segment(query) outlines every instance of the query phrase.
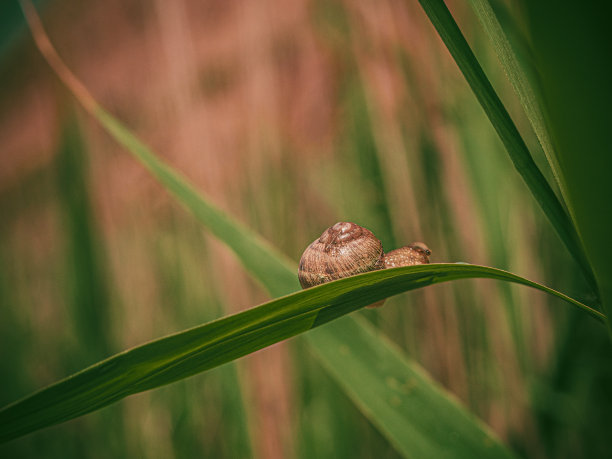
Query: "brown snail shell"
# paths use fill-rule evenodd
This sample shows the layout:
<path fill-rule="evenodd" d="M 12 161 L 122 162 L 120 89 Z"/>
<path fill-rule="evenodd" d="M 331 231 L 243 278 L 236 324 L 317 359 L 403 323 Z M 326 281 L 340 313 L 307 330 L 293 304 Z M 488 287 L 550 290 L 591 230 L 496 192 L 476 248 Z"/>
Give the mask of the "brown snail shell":
<path fill-rule="evenodd" d="M 338 279 L 366 272 L 384 268 L 382 243 L 374 236 L 372 232 L 354 223 L 348 222 L 339 222 L 323 232 L 321 236 L 307 247 L 302 256 L 299 265 L 298 277 L 303 289 Z"/>
<path fill-rule="evenodd" d="M 339 222 L 323 232 L 321 236 L 307 247 L 300 259 L 298 277 L 302 288 L 308 288 L 342 278 L 374 270 L 429 263 L 430 250 L 424 243 L 418 242 L 384 253 L 381 242 L 376 238 L 372 232 L 354 223 L 348 222 Z M 386 300 L 381 300 L 366 307 L 381 307 Z"/>

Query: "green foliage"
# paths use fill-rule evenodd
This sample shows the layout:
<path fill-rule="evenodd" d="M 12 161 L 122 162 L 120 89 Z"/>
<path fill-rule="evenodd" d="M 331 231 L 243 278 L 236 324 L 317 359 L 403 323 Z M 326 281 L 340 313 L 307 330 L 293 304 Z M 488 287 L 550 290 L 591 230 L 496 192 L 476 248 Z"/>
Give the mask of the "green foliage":
<path fill-rule="evenodd" d="M 474 417 L 452 398 L 416 365 L 409 363 L 398 349 L 364 320 L 339 320 L 335 330 L 325 326 L 305 336 L 320 356 L 322 363 L 340 384 L 349 396 L 358 402 L 363 400 L 376 402 L 360 406 L 381 432 L 385 432 L 396 449 L 406 457 L 514 457 L 511 453 L 499 443 L 495 436 Z M 338 346 L 338 334 L 345 345 Z M 371 346 L 372 341 L 381 345 Z M 359 384 L 350 382 L 359 380 Z"/>
<path fill-rule="evenodd" d="M 296 272 L 289 260 L 270 244 L 232 219 L 207 200 L 203 199 L 193 186 L 184 177 L 161 161 L 127 129 L 113 117 L 98 106 L 94 115 L 110 134 L 143 164 L 181 204 L 198 218 L 217 237 L 227 244 L 235 253 L 250 273 L 257 273 L 256 277 L 273 296 L 284 295 L 299 288 Z"/>
<path fill-rule="evenodd" d="M 233 360 L 280 341 L 317 327 L 379 300 L 402 292 L 446 281 L 478 277 L 509 281 L 531 286 L 557 296 L 591 313 L 594 317 L 603 318 L 601 314 L 560 293 L 512 274 L 492 268 L 463 264 L 433 264 L 383 270 L 346 278 L 280 298 L 255 308 L 144 345 L 105 360 L 0 411 L 0 441 L 6 441 L 37 429 L 73 418 L 101 408 L 124 397 L 177 381 Z M 371 375 L 376 387 L 351 392 L 365 411 L 373 415 L 374 421 L 407 454 L 418 453 L 433 447 L 437 435 L 413 443 L 410 439 L 402 441 L 402 428 L 397 426 L 398 419 L 422 432 L 429 432 L 434 419 L 439 425 L 450 424 L 437 429 L 454 432 L 468 429 L 470 436 L 460 435 L 449 445 L 442 446 L 460 452 L 465 445 L 459 445 L 460 439 L 480 438 L 474 443 L 482 447 L 490 445 L 483 441 L 477 422 L 469 423 L 467 415 L 457 406 L 448 409 L 448 396 L 439 390 L 411 395 L 410 400 L 438 413 L 446 413 L 442 418 L 422 416 L 422 410 L 407 410 L 401 403 L 395 408 L 392 403 L 385 411 L 379 411 L 378 400 L 382 398 L 395 400 L 394 387 L 388 387 L 389 369 L 396 367 L 412 367 L 385 343 L 360 337 L 357 331 L 347 334 L 345 327 L 359 330 L 359 322 L 345 322 L 326 333 L 309 338 L 318 356 L 330 368 L 337 368 L 333 373 L 343 385 L 353 385 L 355 370 L 365 367 L 388 369 Z M 338 371 L 336 353 L 327 354 L 331 348 L 341 353 L 346 348 L 360 351 L 342 356 L 349 371 Z M 364 329 L 365 336 L 372 333 Z M 368 354 L 368 343 L 372 344 Z"/>
<path fill-rule="evenodd" d="M 83 153 L 85 147 L 80 137 L 77 123 L 73 121 L 67 123 L 63 137 L 63 143 L 57 157 L 57 180 L 63 215 L 62 221 L 68 240 L 68 259 L 66 265 L 66 288 L 69 292 L 68 297 L 72 299 L 70 306 L 84 351 L 90 355 L 87 360 L 91 361 L 98 355 L 108 355 L 111 351 L 108 334 L 110 320 L 108 316 L 110 308 L 104 262 L 99 249 L 99 237 L 96 233 L 96 223 L 93 216 L 86 163 L 87 158 Z"/>
<path fill-rule="evenodd" d="M 0 61 L 6 58 L 6 55 L 13 47 L 17 38 L 27 32 L 26 23 L 21 12 L 17 1 L 5 1 L 0 4 Z M 46 1 L 40 0 L 33 0 L 32 2 L 40 7 L 45 6 Z"/>
<path fill-rule="evenodd" d="M 553 139 L 560 175 L 573 221 L 580 236 L 597 281 L 604 310 L 610 311 L 612 299 L 612 269 L 609 262 L 612 252 L 609 236 L 612 231 L 612 187 L 609 176 L 612 166 L 609 136 L 609 108 L 612 101 L 612 90 L 609 83 L 611 69 L 610 57 L 612 37 L 607 20 L 611 7 L 605 2 L 588 2 L 575 7 L 565 4 L 557 6 L 552 2 L 546 1 L 535 4 L 525 2 L 528 28 L 532 38 L 533 53 L 537 59 L 542 101 Z"/>
<path fill-rule="evenodd" d="M 167 191 L 235 254 L 249 274 L 276 299 L 261 306 L 145 344 L 107 359 L 0 410 L 0 440 L 5 441 L 104 407 L 122 398 L 183 379 L 301 333 L 300 340 L 372 425 L 385 437 L 373 441 L 408 457 L 507 457 L 511 455 L 494 434 L 359 314 L 377 323 L 386 317 L 367 312 L 341 317 L 381 298 L 451 280 L 481 277 L 506 281 L 499 302 L 487 297 L 481 302 L 488 311 L 504 307 L 520 357 L 522 374 L 534 379 L 531 402 L 543 445 L 550 456 L 571 455 L 577 441 L 588 438 L 589 447 L 574 450 L 604 457 L 608 449 L 591 426 L 606 426 L 610 376 L 600 369 L 609 366 L 609 342 L 601 343 L 599 329 L 583 312 L 609 324 L 604 314 L 586 305 L 601 301 L 608 312 L 612 295 L 609 244 L 611 203 L 606 174 L 611 168 L 606 135 L 607 108 L 612 99 L 605 75 L 609 75 L 609 38 L 598 10 L 583 7 L 574 18 L 574 10 L 538 5 L 525 7 L 533 39 L 535 74 L 542 78 L 542 95 L 524 73 L 488 0 L 471 1 L 556 177 L 562 196 L 557 197 L 534 162 L 528 148 L 442 0 L 420 0 L 423 7 L 463 73 L 523 179 L 580 268 L 595 295 L 580 301 L 505 271 L 469 264 L 436 264 L 370 273 L 298 293 L 295 264 L 278 249 L 204 198 L 186 178 L 163 162 L 122 124 L 90 99 L 84 105 L 103 127 L 153 174 Z M 66 250 L 57 270 L 69 280 L 63 284 L 81 349 L 64 359 L 94 361 L 113 347 L 108 333 L 112 300 L 88 192 L 87 171 L 79 150 L 84 150 L 74 132 L 66 132 L 57 164 L 60 213 L 65 222 Z M 380 151 L 377 114 L 362 97 L 370 88 L 361 82 L 347 86 L 347 100 L 351 101 L 352 139 L 345 160 L 358 159 L 357 171 L 376 192 L 372 202 L 356 204 L 382 222 L 381 237 L 387 243 L 396 239 L 390 196 L 399 191 L 386 180 L 389 170 L 377 164 L 386 152 Z M 205 452 L 211 456 L 253 453 L 246 438 L 240 385 L 233 365 L 206 374 L 205 384 L 195 377 L 172 387 L 196 381 L 191 391 L 181 392 L 172 416 L 183 420 L 203 407 L 194 407 L 189 394 L 234 412 L 236 450 L 213 446 Z M 542 290 L 576 306 L 569 315 L 557 308 L 549 327 L 562 330 L 552 354 L 550 371 L 536 375 L 525 343 L 541 331 L 524 319 L 532 304 L 517 299 L 507 283 L 512 282 Z M 442 157 L 430 132 L 423 128 L 420 165 L 425 176 L 422 188 L 433 202 L 424 219 L 440 227 L 457 257 L 462 257 L 461 238 L 453 233 L 442 173 Z M 188 304 L 214 306 L 207 315 L 194 314 L 186 325 L 203 322 L 225 313 L 217 309 L 212 276 L 204 282 L 207 293 L 195 300 L 183 298 L 195 289 L 180 277 L 195 272 L 161 256 L 158 265 L 163 301 L 181 308 Z M 473 393 L 497 386 L 491 371 L 479 369 L 476 342 L 491 340 L 481 311 L 468 311 L 454 325 L 463 333 L 461 345 Z M 342 403 L 329 392 L 320 395 L 314 423 L 323 426 L 312 438 L 320 439 L 338 433 L 337 441 L 352 448 L 327 447 L 327 451 L 354 451 L 354 430 L 359 421 L 338 425 Z M 565 265 L 563 255 L 550 256 L 548 242 L 540 248 L 528 248 L 526 260 L 550 269 L 553 285 L 561 285 L 576 298 L 583 298 L 581 283 L 574 280 L 576 272 Z M 512 255 L 504 244 L 504 221 L 498 216 L 482 225 L 502 267 Z M 498 183 L 492 178 L 474 185 L 490 208 L 499 208 Z M 20 304 L 12 281 L 14 274 L 0 275 L 4 305 Z M 176 452 L 204 451 L 192 436 L 172 433 Z M 461 283 L 453 292 L 462 311 L 480 294 Z M 474 160 L 485 174 L 502 163 L 489 157 Z M 387 309 L 390 317 L 412 318 L 416 308 Z M 28 379 L 7 366 L 12 389 Z M 20 330 L 7 327 L 3 340 L 9 348 Z M 353 27 L 340 8 L 334 10 L 335 21 Z M 520 453 L 526 441 L 509 437 L 511 447 Z M 0 247 L 2 262 L 10 265 L 12 250 Z M 206 397 L 200 393 L 216 382 L 224 387 Z M 485 414 L 477 396 L 469 407 Z M 555 24 L 548 24 L 548 7 L 556 12 Z M 85 441 L 67 455 L 82 455 Z M 576 18 L 578 34 L 565 33 Z M 20 323 L 18 312 L 7 314 L 11 322 Z M 315 374 L 313 378 L 316 393 L 323 391 Z M 116 451 L 124 451 L 121 438 L 114 443 Z M 588 63 L 567 69 L 567 61 Z M 176 394 L 164 390 L 154 392 L 170 398 Z M 330 402 L 322 409 L 319 401 L 327 396 Z M 280 185 L 269 193 L 282 193 L 285 185 Z M 465 126 L 460 136 L 471 137 Z M 494 401 L 499 394 L 482 395 Z M 485 358 L 495 363 L 493 352 Z M 28 352 L 19 350 L 21 360 Z"/>
<path fill-rule="evenodd" d="M 560 189 L 563 190 L 564 186 L 560 181 L 559 174 L 559 168 L 550 136 L 544 119 L 544 115 L 537 98 L 536 93 L 526 73 L 522 67 L 511 45 L 488 0 L 470 0 L 471 5 L 490 40 L 493 48 L 512 86 L 545 154 Z"/>
<path fill-rule="evenodd" d="M 596 289 L 591 268 L 586 258 L 577 233 L 570 219 L 556 195 L 537 166 L 519 132 L 485 74 L 448 9 L 442 0 L 420 0 L 421 5 L 444 42 L 500 137 L 514 165 L 563 242 L 581 268 L 585 277 L 595 291 Z"/>

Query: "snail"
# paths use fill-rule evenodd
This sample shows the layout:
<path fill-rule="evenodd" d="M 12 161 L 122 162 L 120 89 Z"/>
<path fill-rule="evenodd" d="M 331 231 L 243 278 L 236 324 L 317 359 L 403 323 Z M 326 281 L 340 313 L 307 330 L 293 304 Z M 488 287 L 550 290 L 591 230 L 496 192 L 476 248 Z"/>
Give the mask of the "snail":
<path fill-rule="evenodd" d="M 429 256 L 431 252 L 424 243 L 417 242 L 391 251 L 385 254 L 381 243 L 371 231 L 354 223 L 348 222 L 339 222 L 324 231 L 320 237 L 309 245 L 302 255 L 299 265 L 298 277 L 302 288 L 307 288 L 338 279 L 380 269 L 429 263 Z M 369 306 L 372 307 L 382 306 L 384 300 Z"/>
<path fill-rule="evenodd" d="M 408 266 L 422 264 L 428 264 L 431 253 L 430 249 L 423 242 L 416 242 L 407 246 L 396 249 L 389 252 L 384 256 L 384 268 L 390 268 L 402 266 Z"/>

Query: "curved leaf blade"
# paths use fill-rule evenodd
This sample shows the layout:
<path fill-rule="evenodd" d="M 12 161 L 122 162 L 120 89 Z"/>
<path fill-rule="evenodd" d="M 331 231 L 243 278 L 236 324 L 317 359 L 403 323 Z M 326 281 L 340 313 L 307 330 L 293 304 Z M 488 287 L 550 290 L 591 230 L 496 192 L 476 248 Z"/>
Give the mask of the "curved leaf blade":
<path fill-rule="evenodd" d="M 537 166 L 518 130 L 487 77 L 443 0 L 419 0 L 420 4 L 449 51 L 497 133 L 514 165 L 562 241 L 581 269 L 585 278 L 594 292 L 597 292 L 597 285 L 591 268 L 575 228 L 563 206 Z"/>
<path fill-rule="evenodd" d="M 391 269 L 367 273 L 333 282 L 276 299 L 257 307 L 143 345 L 116 355 L 4 408 L 0 412 L 0 442 L 7 441 L 41 428 L 62 422 L 101 408 L 127 396 L 168 384 L 228 362 L 331 321 L 381 299 L 403 292 L 446 281 L 479 277 L 510 281 L 540 289 L 585 310 L 598 319 L 605 318 L 602 314 L 577 301 L 544 286 L 504 271 L 482 266 L 462 264 L 432 264 Z M 435 421 L 443 423 L 455 424 L 455 419 L 442 416 Z"/>

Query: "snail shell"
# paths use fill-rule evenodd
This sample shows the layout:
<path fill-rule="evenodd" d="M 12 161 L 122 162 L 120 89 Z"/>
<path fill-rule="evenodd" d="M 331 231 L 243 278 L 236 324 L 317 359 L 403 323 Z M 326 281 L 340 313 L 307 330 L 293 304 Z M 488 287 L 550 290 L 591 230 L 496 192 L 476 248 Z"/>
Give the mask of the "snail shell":
<path fill-rule="evenodd" d="M 299 265 L 298 277 L 303 289 L 338 279 L 374 270 L 380 269 L 384 267 L 382 244 L 372 232 L 354 223 L 348 222 L 339 222 L 324 231 L 320 237 L 309 245 L 302 255 Z"/>
<path fill-rule="evenodd" d="M 300 259 L 298 277 L 302 288 L 308 288 L 338 279 L 370 271 L 389 268 L 429 263 L 430 250 L 424 243 L 418 242 L 396 249 L 384 254 L 381 242 L 376 238 L 372 232 L 354 223 L 346 222 L 339 222 L 323 232 L 321 236 L 307 247 Z M 379 307 L 383 305 L 384 299 L 366 307 Z"/>
<path fill-rule="evenodd" d="M 416 242 L 407 246 L 396 249 L 389 252 L 384 256 L 384 267 L 389 268 L 422 264 L 428 264 L 431 253 L 430 249 L 423 243 Z"/>

